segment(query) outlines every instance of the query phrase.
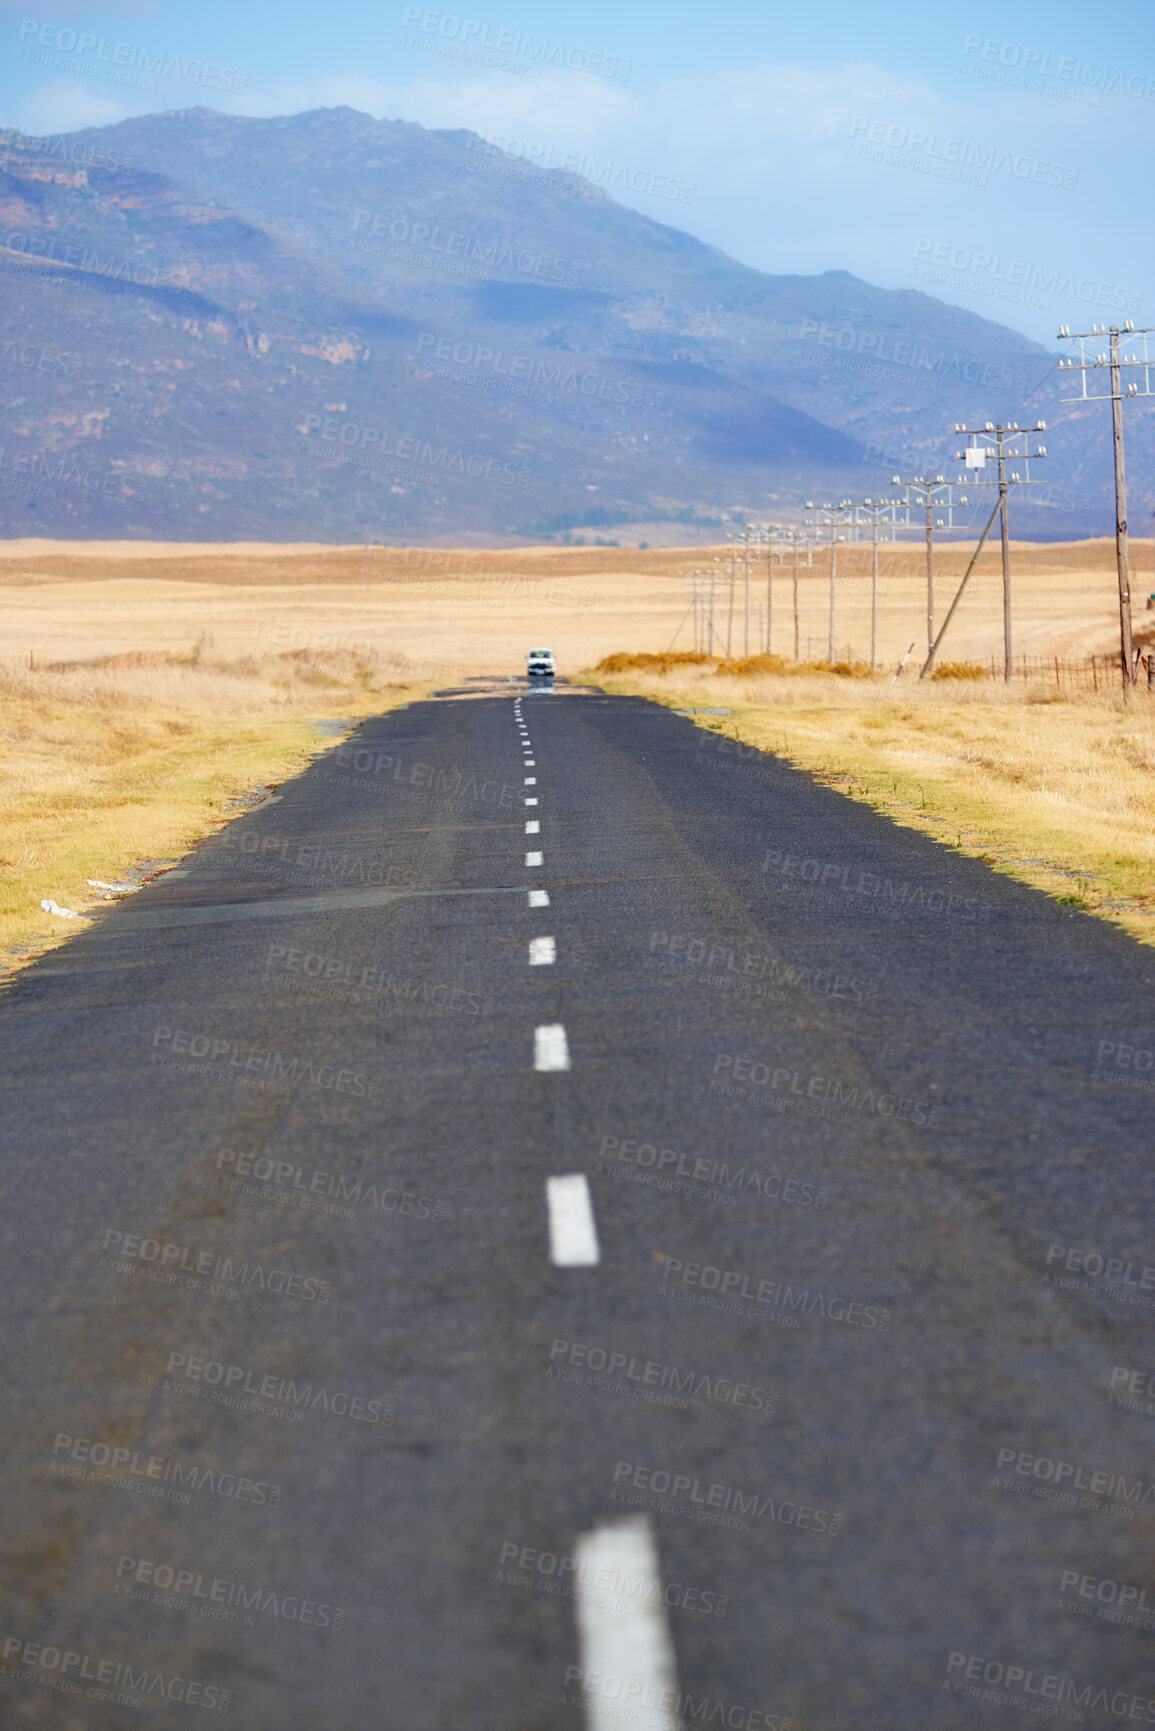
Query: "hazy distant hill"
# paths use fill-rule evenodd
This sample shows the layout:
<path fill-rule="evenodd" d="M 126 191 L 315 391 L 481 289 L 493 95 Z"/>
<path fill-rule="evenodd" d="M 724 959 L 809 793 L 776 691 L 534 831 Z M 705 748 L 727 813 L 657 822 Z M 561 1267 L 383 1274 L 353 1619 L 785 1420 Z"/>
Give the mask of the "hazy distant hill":
<path fill-rule="evenodd" d="M 877 290 L 840 271 L 813 278 L 759 274 L 676 229 L 620 207 L 570 173 L 531 173 L 466 132 L 431 131 L 338 108 L 273 120 L 237 119 L 199 108 L 72 135 L 67 149 L 10 139 L 0 172 L 0 264 L 9 314 L 0 360 L 4 389 L 0 498 L 5 533 L 154 533 L 174 536 L 488 541 L 558 533 L 584 522 L 611 540 L 675 519 L 686 540 L 718 538 L 722 513 L 771 515 L 804 498 L 883 492 L 895 467 L 953 470 L 956 420 L 1049 419 L 1051 506 L 1016 510 L 1016 526 L 1061 536 L 1103 526 L 1109 447 L 1105 404 L 1058 425 L 1051 356 L 1027 338 L 915 292 Z M 1131 441 L 1137 486 L 1151 471 L 1141 441 Z"/>

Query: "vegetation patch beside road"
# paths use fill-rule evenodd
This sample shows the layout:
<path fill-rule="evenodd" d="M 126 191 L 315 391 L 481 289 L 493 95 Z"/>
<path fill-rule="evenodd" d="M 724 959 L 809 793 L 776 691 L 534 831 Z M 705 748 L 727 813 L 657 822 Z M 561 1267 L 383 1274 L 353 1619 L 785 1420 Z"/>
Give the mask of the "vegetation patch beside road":
<path fill-rule="evenodd" d="M 1143 942 L 1155 944 L 1155 699 L 1141 686 L 1129 699 L 1116 692 L 1056 699 L 1054 691 L 965 676 L 924 682 L 906 675 L 897 685 L 858 666 L 852 679 L 820 666 L 767 672 L 763 657 L 746 664 L 700 657 L 618 655 L 607 657 L 584 678 L 609 692 L 643 696 L 675 709 L 695 711 L 694 723 L 717 734 L 722 761 L 728 740 L 773 753 L 848 797 L 865 802 L 891 818 L 1123 928 Z"/>
<path fill-rule="evenodd" d="M 38 669 L 0 669 L 0 974 L 13 971 L 76 933 L 103 903 L 129 891 L 92 887 L 90 879 L 112 886 L 144 882 L 176 863 L 190 847 L 257 803 L 362 718 L 426 695 L 427 685 L 385 683 L 373 656 L 302 651 L 210 663 L 195 649 L 187 656 L 141 653 Z M 75 919 L 41 910 L 46 899 L 80 916 Z"/>

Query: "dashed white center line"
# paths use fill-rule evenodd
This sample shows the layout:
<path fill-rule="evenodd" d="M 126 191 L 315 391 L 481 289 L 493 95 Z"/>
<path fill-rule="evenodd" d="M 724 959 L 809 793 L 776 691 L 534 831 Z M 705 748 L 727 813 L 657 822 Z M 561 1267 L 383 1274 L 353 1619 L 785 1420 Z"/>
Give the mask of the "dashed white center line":
<path fill-rule="evenodd" d="M 550 899 L 547 891 L 540 889 L 533 889 L 528 892 L 528 905 L 532 908 L 550 906 Z"/>
<path fill-rule="evenodd" d="M 540 833 L 540 821 L 535 819 L 526 822 L 525 827 L 525 834 L 536 834 Z"/>
<path fill-rule="evenodd" d="M 533 966 L 554 964 L 556 960 L 556 939 L 552 936 L 544 936 L 531 939 L 529 943 L 529 965 Z"/>
<path fill-rule="evenodd" d="M 596 1266 L 601 1259 L 591 1197 L 585 1173 L 548 1177 L 546 1182 L 552 1263 L 560 1267 Z"/>
<path fill-rule="evenodd" d="M 541 867 L 543 864 L 543 853 L 539 851 L 531 851 L 526 853 L 525 858 L 525 865 L 528 867 Z"/>
<path fill-rule="evenodd" d="M 526 807 L 536 807 L 539 803 L 537 796 L 524 796 L 524 803 Z"/>
<path fill-rule="evenodd" d="M 536 767 L 536 763 L 534 758 L 530 756 L 526 756 L 524 759 L 524 767 Z"/>
<path fill-rule="evenodd" d="M 581 1666 L 585 1683 L 587 1731 L 621 1731 L 622 1701 L 645 1703 L 649 1731 L 674 1731 L 677 1721 L 668 1703 L 677 1699 L 676 1661 L 664 1607 L 657 1550 L 648 1518 L 642 1517 L 580 1535 L 574 1545 L 579 1583 L 607 1578 L 621 1584 L 612 1595 L 577 1587 L 576 1600 Z M 617 1608 L 622 1599 L 634 1601 L 626 1611 Z"/>
<path fill-rule="evenodd" d="M 565 1027 L 559 1024 L 537 1026 L 534 1031 L 534 1069 L 541 1072 L 569 1070 L 571 1066 Z"/>
<path fill-rule="evenodd" d="M 536 777 L 525 777 L 523 780 L 523 785 L 528 786 L 536 786 Z"/>

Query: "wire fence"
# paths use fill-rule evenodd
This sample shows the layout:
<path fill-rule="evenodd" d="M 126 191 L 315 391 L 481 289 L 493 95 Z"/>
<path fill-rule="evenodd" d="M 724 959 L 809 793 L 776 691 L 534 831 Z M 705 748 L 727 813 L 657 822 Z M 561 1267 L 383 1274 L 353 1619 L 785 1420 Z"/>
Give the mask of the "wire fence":
<path fill-rule="evenodd" d="M 1049 684 L 1060 690 L 1065 688 L 1112 691 L 1118 687 L 1122 673 L 1122 662 L 1119 653 L 1081 659 L 1021 655 L 1013 660 L 1014 679 L 1035 684 Z M 1148 683 L 1155 684 L 1155 657 L 1145 657 L 1145 666 L 1138 669 L 1139 681 L 1143 681 L 1145 671 Z M 1002 677 L 1004 670 L 1003 659 L 992 655 L 987 659 L 992 678 Z"/>

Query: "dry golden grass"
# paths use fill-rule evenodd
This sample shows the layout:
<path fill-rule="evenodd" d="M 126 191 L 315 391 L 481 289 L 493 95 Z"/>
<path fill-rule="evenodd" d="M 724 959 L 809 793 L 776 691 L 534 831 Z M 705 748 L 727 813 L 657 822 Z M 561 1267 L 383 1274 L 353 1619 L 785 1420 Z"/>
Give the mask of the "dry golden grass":
<path fill-rule="evenodd" d="M 1115 692 L 1059 701 L 1047 686 L 1006 687 L 1002 681 L 971 677 L 893 684 L 889 677 L 850 680 L 825 671 L 737 674 L 726 667 L 673 665 L 665 675 L 645 668 L 623 672 L 619 653 L 588 676 L 606 690 L 649 697 L 678 709 L 727 708 L 730 717 L 697 716 L 698 724 L 779 754 L 827 784 L 1000 869 L 1125 927 L 1134 937 L 1155 944 L 1155 698 L 1142 686 L 1130 700 Z"/>
<path fill-rule="evenodd" d="M 731 707 L 743 738 L 778 749 L 783 734 L 797 763 L 971 851 L 1053 862 L 1012 868 L 1059 893 L 1075 893 L 1083 877 L 1090 903 L 1131 902 L 1114 916 L 1144 936 L 1151 872 L 1150 712 L 1142 692 L 1127 715 L 1113 696 L 1045 706 L 980 676 L 917 683 L 912 662 L 897 689 L 862 665 L 869 650 L 869 548 L 840 548 L 836 646 L 854 683 L 820 671 L 827 643 L 827 567 L 822 553 L 799 571 L 799 666 L 759 656 L 747 676 L 733 672 L 745 647 L 744 582 L 717 588 L 716 627 L 728 629 L 734 657 L 728 675 L 693 659 L 687 574 L 729 557 L 725 548 L 374 549 L 368 585 L 363 547 L 66 543 L 7 542 L 0 560 L 0 632 L 11 660 L 0 690 L 0 724 L 9 748 L 0 769 L 0 811 L 6 819 L 0 949 L 48 943 L 76 926 L 40 913 L 42 896 L 83 909 L 89 877 L 117 881 L 139 858 L 173 857 L 219 822 L 229 796 L 284 778 L 319 745 L 312 718 L 361 715 L 469 674 L 521 672 L 527 647 L 547 643 L 570 678 L 629 643 L 672 671 L 598 676 L 611 689 L 643 690 L 668 702 Z M 1064 545 L 1012 544 L 1016 651 L 1061 657 L 1110 653 L 1118 637 L 1113 543 L 1107 539 Z M 890 668 L 925 635 L 925 582 L 920 548 L 882 549 L 878 659 Z M 1000 651 L 1002 596 L 998 548 L 985 550 L 939 658 L 962 675 Z M 1132 541 L 1137 634 L 1151 640 L 1152 542 Z M 793 649 L 792 572 L 779 562 L 773 584 L 773 649 Z M 938 617 L 942 617 L 972 549 L 959 543 L 936 550 Z M 751 648 L 759 647 L 766 566 L 751 579 Z M 44 663 L 134 657 L 133 663 L 44 674 Z"/>
<path fill-rule="evenodd" d="M 398 659 L 399 676 L 447 681 L 463 674 L 517 671 L 529 646 L 540 643 L 554 648 L 562 674 L 590 666 L 624 644 L 652 653 L 693 649 L 687 574 L 726 559 L 727 548 L 374 549 L 367 587 L 364 548 L 6 542 L 0 562 L 0 624 L 7 653 L 23 664 L 144 649 L 183 654 L 209 621 L 214 653 L 229 658 L 272 649 L 366 647 Z M 1065 656 L 1110 652 L 1118 637 L 1113 542 L 1106 539 L 1065 545 L 1012 544 L 1016 652 Z M 891 668 L 925 632 L 926 603 L 923 555 L 916 545 L 881 550 L 879 661 Z M 986 662 L 1001 646 L 1002 592 L 998 549 L 985 549 L 940 655 L 943 660 Z M 869 659 L 870 548 L 852 545 L 839 550 L 836 655 L 851 661 Z M 811 661 L 827 652 L 827 555 L 816 552 L 811 567 L 801 562 L 799 589 L 800 660 Z M 773 650 L 793 654 L 792 572 L 778 560 L 773 583 Z M 1132 541 L 1136 623 L 1142 634 L 1155 629 L 1155 614 L 1142 605 L 1152 587 L 1152 542 Z M 936 549 L 936 608 L 941 619 L 971 551 L 958 542 Z M 745 650 L 744 585 L 738 574 L 733 621 L 726 619 L 729 582 L 718 585 L 716 623 L 736 656 Z M 759 607 L 766 602 L 765 564 L 751 572 L 751 650 L 761 644 Z"/>
<path fill-rule="evenodd" d="M 142 874 L 142 861 L 177 860 L 194 843 L 246 808 L 243 800 L 299 771 L 314 753 L 333 743 L 316 725 L 317 718 L 348 719 L 388 709 L 428 688 L 390 683 L 371 658 L 299 652 L 214 664 L 197 652 L 178 659 L 147 653 L 114 657 L 111 662 L 54 669 L 0 669 L 0 969 L 12 969 L 72 935 L 84 923 L 41 911 L 43 898 L 83 915 L 105 897 L 88 879 L 114 883 Z"/>

